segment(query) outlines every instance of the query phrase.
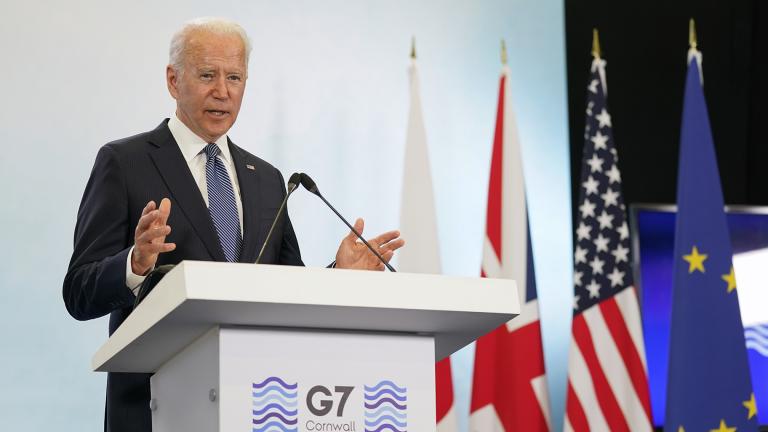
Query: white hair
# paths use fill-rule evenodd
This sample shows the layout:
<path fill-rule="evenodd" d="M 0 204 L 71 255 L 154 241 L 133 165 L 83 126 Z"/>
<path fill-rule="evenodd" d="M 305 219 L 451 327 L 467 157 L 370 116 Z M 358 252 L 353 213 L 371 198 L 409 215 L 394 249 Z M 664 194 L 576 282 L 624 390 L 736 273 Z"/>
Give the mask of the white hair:
<path fill-rule="evenodd" d="M 203 17 L 194 19 L 185 23 L 173 36 L 171 40 L 169 52 L 169 63 L 180 75 L 183 71 L 183 66 L 190 34 L 195 31 L 204 31 L 218 35 L 234 35 L 239 36 L 243 43 L 245 54 L 245 63 L 247 71 L 249 57 L 251 49 L 251 43 L 249 38 L 244 29 L 234 21 L 223 18 L 211 17 Z"/>

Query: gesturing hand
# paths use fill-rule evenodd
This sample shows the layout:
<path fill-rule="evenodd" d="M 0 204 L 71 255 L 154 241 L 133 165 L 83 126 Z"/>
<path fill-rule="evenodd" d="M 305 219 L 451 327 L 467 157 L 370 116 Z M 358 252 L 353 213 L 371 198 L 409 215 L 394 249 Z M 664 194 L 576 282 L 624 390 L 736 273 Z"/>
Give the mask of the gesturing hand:
<path fill-rule="evenodd" d="M 336 267 L 339 268 L 372 270 L 384 270 L 385 266 L 362 242 L 358 241 L 357 236 L 351 231 L 342 241 L 336 255 Z M 387 263 L 393 256 L 395 251 L 404 245 L 405 241 L 399 237 L 399 231 L 394 230 L 382 234 L 374 238 L 368 240 L 372 247 L 377 249 Z M 363 233 L 364 223 L 363 219 L 359 218 L 355 222 L 354 227 L 358 232 Z"/>
<path fill-rule="evenodd" d="M 139 275 L 145 275 L 155 264 L 160 253 L 172 251 L 176 248 L 175 243 L 165 243 L 166 236 L 171 232 L 171 228 L 167 223 L 171 207 L 171 201 L 167 198 L 163 198 L 158 210 L 154 201 L 150 201 L 143 210 L 135 231 L 134 242 L 134 247 L 131 258 L 131 264 L 133 273 Z"/>

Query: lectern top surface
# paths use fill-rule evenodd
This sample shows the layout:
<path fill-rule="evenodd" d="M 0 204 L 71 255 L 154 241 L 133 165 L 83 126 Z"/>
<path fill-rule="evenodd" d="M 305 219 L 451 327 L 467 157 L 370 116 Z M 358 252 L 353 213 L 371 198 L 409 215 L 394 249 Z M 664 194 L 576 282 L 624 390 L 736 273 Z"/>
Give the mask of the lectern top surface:
<path fill-rule="evenodd" d="M 174 268 L 96 353 L 91 364 L 96 371 L 153 372 L 174 355 L 210 328 L 217 325 L 227 325 L 376 332 L 401 332 L 431 335 L 435 336 L 436 358 L 443 358 L 517 315 L 520 309 L 516 287 L 513 280 L 453 277 L 436 275 L 378 272 L 265 265 L 185 261 Z"/>

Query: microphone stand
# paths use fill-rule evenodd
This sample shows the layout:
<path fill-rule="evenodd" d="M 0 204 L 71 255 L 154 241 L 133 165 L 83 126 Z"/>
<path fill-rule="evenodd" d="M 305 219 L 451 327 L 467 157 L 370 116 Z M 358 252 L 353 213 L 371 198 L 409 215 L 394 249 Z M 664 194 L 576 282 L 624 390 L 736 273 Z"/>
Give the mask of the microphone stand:
<path fill-rule="evenodd" d="M 262 246 L 258 256 L 255 262 L 257 264 L 259 263 L 275 228 L 277 223 L 281 216 L 287 203 L 287 201 L 291 194 L 295 191 L 298 186 L 300 179 L 300 173 L 293 173 L 289 179 L 287 186 L 287 193 L 282 202 L 279 208 L 276 216 L 273 222 Z"/>

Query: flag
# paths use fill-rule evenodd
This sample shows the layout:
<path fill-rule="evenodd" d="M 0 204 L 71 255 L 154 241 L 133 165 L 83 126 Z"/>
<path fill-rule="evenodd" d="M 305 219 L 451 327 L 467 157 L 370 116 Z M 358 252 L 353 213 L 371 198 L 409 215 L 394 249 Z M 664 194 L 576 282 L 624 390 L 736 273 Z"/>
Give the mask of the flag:
<path fill-rule="evenodd" d="M 740 315 L 736 282 L 732 261 L 732 252 L 716 158 L 701 80 L 701 54 L 693 47 L 689 53 L 681 132 L 677 196 L 677 211 L 674 256 L 674 276 L 665 431 L 757 431 L 756 406 L 751 384 L 744 332 Z"/>
<path fill-rule="evenodd" d="M 476 346 L 470 420 L 470 430 L 479 432 L 544 431 L 549 430 L 549 409 L 536 290 L 528 229 L 527 212 L 520 146 L 509 95 L 509 69 L 505 64 L 501 73 L 496 125 L 492 154 L 487 210 L 486 231 L 483 247 L 482 276 L 486 277 L 514 279 L 518 285 L 521 309 L 520 315 L 478 340 Z"/>
<path fill-rule="evenodd" d="M 400 229 L 402 236 L 408 239 L 408 247 L 400 249 L 398 261 L 400 271 L 407 272 L 440 274 L 441 269 L 434 197 L 426 136 L 419 93 L 419 82 L 414 52 L 409 70 L 410 80 L 410 105 L 405 154 Z M 436 418 L 439 432 L 449 432 L 458 431 L 454 406 L 450 356 L 436 364 Z"/>
<path fill-rule="evenodd" d="M 585 141 L 582 160 L 574 257 L 574 283 L 573 316 L 568 367 L 565 431 L 651 431 L 652 425 L 647 370 L 638 299 L 633 283 L 626 209 L 622 195 L 617 151 L 613 139 L 611 118 L 608 111 L 606 96 L 605 61 L 596 56 L 592 63 L 587 95 Z"/>

